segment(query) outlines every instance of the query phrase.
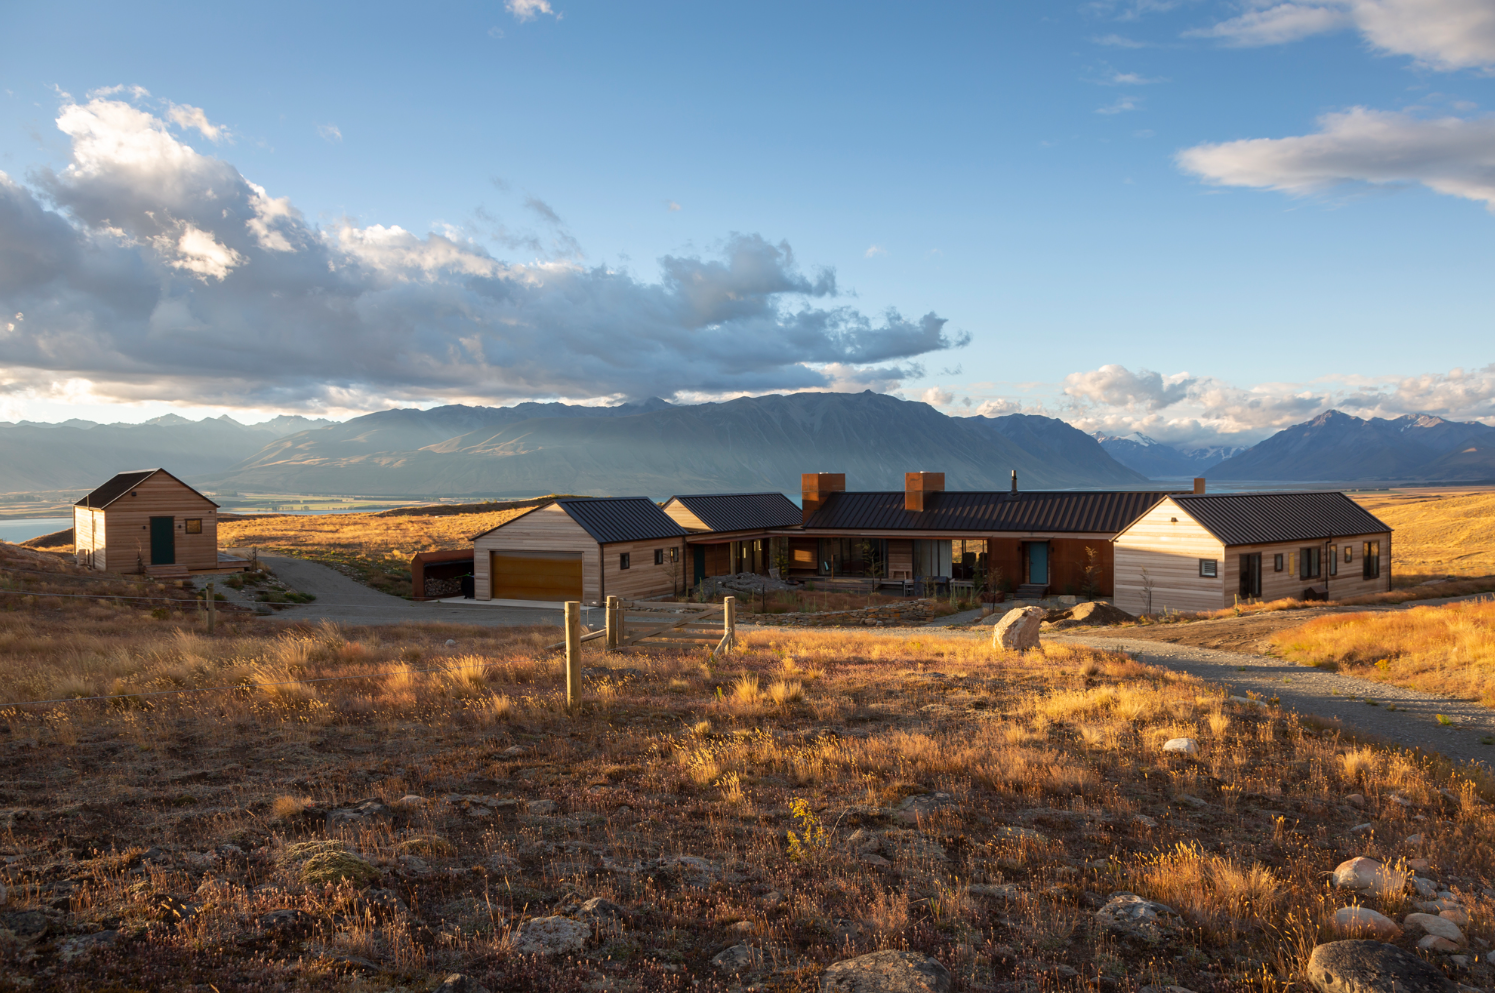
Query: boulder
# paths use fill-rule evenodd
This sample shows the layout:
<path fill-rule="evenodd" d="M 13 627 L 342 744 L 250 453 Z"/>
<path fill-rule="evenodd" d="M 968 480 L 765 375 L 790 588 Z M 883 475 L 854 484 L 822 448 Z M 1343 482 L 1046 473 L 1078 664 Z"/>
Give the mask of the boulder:
<path fill-rule="evenodd" d="M 454 973 L 446 976 L 442 983 L 434 989 L 432 993 L 490 993 L 487 989 L 472 978 L 460 973 Z"/>
<path fill-rule="evenodd" d="M 885 950 L 837 962 L 826 969 L 821 980 L 821 993 L 948 993 L 952 987 L 951 973 L 937 959 L 907 951 Z"/>
<path fill-rule="evenodd" d="M 1457 986 L 1434 967 L 1416 956 L 1393 945 L 1373 940 L 1341 940 L 1316 946 L 1311 954 L 1307 968 L 1308 978 L 1318 993 L 1457 993 Z"/>
<path fill-rule="evenodd" d="M 995 626 L 991 648 L 1013 651 L 1026 651 L 1039 647 L 1039 637 L 1044 615 L 1043 608 L 1030 606 L 1025 608 L 1010 610 Z"/>
<path fill-rule="evenodd" d="M 587 900 L 578 911 L 578 915 L 585 918 L 604 919 L 614 918 L 623 919 L 629 917 L 629 911 L 622 906 L 602 897 L 594 897 Z"/>
<path fill-rule="evenodd" d="M 1163 918 L 1175 914 L 1171 908 L 1128 892 L 1119 892 L 1111 895 L 1108 901 L 1095 915 L 1102 928 L 1119 936 L 1153 944 L 1163 939 L 1170 930 Z"/>
<path fill-rule="evenodd" d="M 1413 913 L 1404 917 L 1403 926 L 1409 930 L 1420 930 L 1431 936 L 1443 939 L 1454 944 L 1458 948 L 1467 947 L 1467 941 L 1458 925 L 1448 918 L 1425 913 Z"/>
<path fill-rule="evenodd" d="M 1197 741 L 1191 738 L 1174 738 L 1165 742 L 1162 747 L 1162 752 L 1188 755 L 1195 755 L 1198 751 Z"/>
<path fill-rule="evenodd" d="M 1335 886 L 1359 892 L 1368 892 L 1382 896 L 1400 893 L 1405 889 L 1408 876 L 1404 873 L 1387 867 L 1377 860 L 1365 857 L 1357 857 L 1341 863 L 1334 871 L 1333 880 Z"/>
<path fill-rule="evenodd" d="M 520 924 L 513 934 L 513 948 L 521 954 L 547 956 L 582 951 L 591 932 L 590 926 L 579 921 L 560 916 L 529 919 Z"/>
<path fill-rule="evenodd" d="M 711 964 L 714 969 L 730 975 L 735 975 L 750 971 L 763 963 L 763 955 L 760 950 L 746 943 L 740 943 L 729 947 L 712 958 Z"/>
<path fill-rule="evenodd" d="M 1382 940 L 1391 940 L 1401 934 L 1401 928 L 1392 920 L 1379 912 L 1363 906 L 1348 906 L 1337 910 L 1334 919 L 1335 929 L 1340 933 L 1354 935 L 1369 935 Z"/>

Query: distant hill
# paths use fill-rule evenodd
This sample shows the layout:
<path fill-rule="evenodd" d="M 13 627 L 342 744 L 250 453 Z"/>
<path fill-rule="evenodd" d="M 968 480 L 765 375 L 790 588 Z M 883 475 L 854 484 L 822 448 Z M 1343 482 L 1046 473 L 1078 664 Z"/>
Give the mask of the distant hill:
<path fill-rule="evenodd" d="M 1152 479 L 1187 478 L 1203 475 L 1206 470 L 1246 450 L 1242 447 L 1215 446 L 1186 451 L 1137 433 L 1129 437 L 1101 436 L 1097 438 L 1099 445 L 1118 462 Z"/>
<path fill-rule="evenodd" d="M 1449 421 L 1436 416 L 1411 414 L 1391 419 L 1378 418 L 1362 419 L 1333 409 L 1309 421 L 1288 428 L 1207 471 L 1209 479 L 1251 481 L 1394 481 L 1473 482 L 1495 480 L 1495 428 L 1472 422 Z"/>
<path fill-rule="evenodd" d="M 59 424 L 31 422 L 0 422 L 0 492 L 12 493 L 93 488 L 116 472 L 160 466 L 185 477 L 223 471 L 249 457 L 279 436 L 333 423 L 327 420 L 285 415 L 260 424 L 244 425 L 227 416 L 193 421 L 170 413 L 139 424 L 102 424 L 76 419 Z"/>
<path fill-rule="evenodd" d="M 949 489 L 1005 489 L 1015 468 L 1024 488 L 1141 487 L 1147 478 L 1117 463 L 1083 433 L 1051 418 L 952 418 L 925 404 L 869 392 L 858 394 L 811 393 L 766 396 L 682 407 L 655 400 L 627 408 L 582 408 L 539 403 L 508 408 L 457 407 L 384 411 L 279 439 L 233 469 L 204 481 L 211 486 L 275 492 L 509 497 L 555 492 L 663 497 L 676 493 L 743 490 L 799 491 L 801 472 L 844 471 L 852 489 L 901 488 L 904 471 L 944 471 Z"/>

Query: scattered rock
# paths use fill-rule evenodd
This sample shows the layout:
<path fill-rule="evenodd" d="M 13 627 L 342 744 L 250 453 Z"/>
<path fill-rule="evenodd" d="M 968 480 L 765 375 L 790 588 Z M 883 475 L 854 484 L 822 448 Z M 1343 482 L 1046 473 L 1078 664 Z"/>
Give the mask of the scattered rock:
<path fill-rule="evenodd" d="M 1366 802 L 1364 796 L 1360 794 L 1350 794 L 1345 797 L 1345 801 L 1358 808 L 1364 808 Z"/>
<path fill-rule="evenodd" d="M 772 890 L 765 894 L 763 898 L 763 902 L 766 907 L 771 909 L 776 907 L 783 903 L 785 899 L 785 895 L 781 892 L 776 890 Z"/>
<path fill-rule="evenodd" d="M 630 916 L 629 911 L 620 905 L 601 897 L 594 897 L 584 902 L 578 912 L 578 915 L 585 918 L 604 919 L 623 919 Z"/>
<path fill-rule="evenodd" d="M 1163 752 L 1190 755 L 1195 755 L 1198 751 L 1197 741 L 1191 738 L 1176 738 L 1166 741 L 1162 747 Z"/>
<path fill-rule="evenodd" d="M 8 930 L 19 938 L 26 939 L 40 938 L 48 932 L 51 922 L 45 914 L 36 910 L 21 910 L 0 913 L 0 929 Z"/>
<path fill-rule="evenodd" d="M 904 798 L 896 807 L 896 811 L 901 819 L 911 821 L 921 816 L 928 816 L 942 809 L 956 805 L 954 799 L 949 793 L 935 792 L 935 793 L 912 795 Z"/>
<path fill-rule="evenodd" d="M 1124 937 L 1138 939 L 1150 944 L 1158 942 L 1167 935 L 1169 929 L 1163 921 L 1164 917 L 1174 915 L 1174 911 L 1165 905 L 1147 900 L 1129 892 L 1113 893 L 1108 901 L 1096 914 L 1096 918 L 1103 928 Z"/>
<path fill-rule="evenodd" d="M 1188 794 L 1178 794 L 1175 798 L 1175 802 L 1199 810 L 1209 807 L 1209 803 L 1201 798 Z"/>
<path fill-rule="evenodd" d="M 1031 606 L 1010 611 L 995 625 L 991 648 L 1012 651 L 1024 651 L 1038 648 L 1041 628 L 1045 613 L 1042 608 Z"/>
<path fill-rule="evenodd" d="M 1373 940 L 1353 939 L 1332 942 L 1316 946 L 1311 954 L 1307 969 L 1309 980 L 1320 993 L 1451 993 L 1456 993 L 1456 986 L 1434 967 L 1416 956 L 1393 945 Z"/>
<path fill-rule="evenodd" d="M 1149 816 L 1141 814 L 1137 814 L 1133 816 L 1132 821 L 1142 827 L 1149 830 L 1156 828 L 1159 825 L 1157 820 Z"/>
<path fill-rule="evenodd" d="M 1334 871 L 1333 880 L 1335 886 L 1355 891 L 1368 892 L 1381 896 L 1401 893 L 1405 888 L 1408 878 L 1407 874 L 1387 867 L 1379 861 L 1362 856 L 1342 862 Z"/>
<path fill-rule="evenodd" d="M 260 928 L 271 935 L 282 936 L 291 936 L 310 929 L 313 923 L 313 918 L 302 910 L 289 908 L 271 911 L 261 916 L 258 921 Z"/>
<path fill-rule="evenodd" d="M 530 814 L 541 815 L 552 815 L 557 812 L 558 806 L 555 801 L 544 799 L 531 801 L 527 805 L 527 809 Z"/>
<path fill-rule="evenodd" d="M 1426 900 L 1434 898 L 1437 892 L 1437 885 L 1432 881 L 1421 877 L 1413 876 L 1410 881 L 1414 888 L 1422 898 Z"/>
<path fill-rule="evenodd" d="M 974 896 L 1008 900 L 1017 900 L 1021 895 L 1021 888 L 1014 884 L 972 884 L 967 887 L 967 891 L 970 895 Z"/>
<path fill-rule="evenodd" d="M 471 977 L 458 973 L 454 973 L 446 976 L 442 983 L 434 989 L 432 993 L 489 993 L 488 990 Z"/>
<path fill-rule="evenodd" d="M 1467 946 L 1467 940 L 1457 924 L 1447 918 L 1424 913 L 1413 913 L 1404 917 L 1403 926 L 1410 930 L 1421 930 L 1429 936 L 1443 939 L 1454 944 L 1456 950 Z M 1424 947 L 1434 947 L 1431 945 L 1421 946 Z"/>
<path fill-rule="evenodd" d="M 427 800 L 421 796 L 410 794 L 402 797 L 394 802 L 393 807 L 397 810 L 404 812 L 409 812 L 417 810 L 423 807 L 427 804 Z"/>
<path fill-rule="evenodd" d="M 529 754 L 529 749 L 520 745 L 514 745 L 503 750 L 500 754 L 503 757 L 513 758 Z"/>
<path fill-rule="evenodd" d="M 1459 926 L 1467 926 L 1469 922 L 1469 917 L 1467 912 L 1461 907 L 1452 907 L 1442 909 L 1438 912 L 1438 916 L 1450 921 Z"/>
<path fill-rule="evenodd" d="M 1045 845 L 1050 841 L 1049 837 L 1041 832 L 1028 828 L 1006 825 L 999 825 L 990 829 L 989 834 L 995 838 L 1004 838 L 1011 841 L 1027 841 Z"/>
<path fill-rule="evenodd" d="M 582 951 L 592 930 L 587 924 L 562 916 L 529 919 L 520 924 L 513 934 L 513 947 L 518 953 L 545 956 Z"/>
<path fill-rule="evenodd" d="M 1367 934 L 1383 940 L 1391 940 L 1401 934 L 1401 929 L 1393 920 L 1370 908 L 1361 906 L 1349 906 L 1338 910 L 1334 917 L 1336 931 L 1347 934 Z"/>
<path fill-rule="evenodd" d="M 1370 822 L 1366 822 L 1354 826 L 1349 829 L 1349 834 L 1353 835 L 1368 834 L 1373 834 L 1375 829 L 1374 823 Z"/>
<path fill-rule="evenodd" d="M 1424 841 L 1424 835 L 1421 833 L 1417 833 L 1407 837 L 1404 842 L 1411 846 L 1421 846 Z"/>
<path fill-rule="evenodd" d="M 884 950 L 834 963 L 822 974 L 821 993 L 948 993 L 953 985 L 950 972 L 936 959 L 907 951 Z M 1039 608 L 1027 608 L 1040 613 Z"/>
<path fill-rule="evenodd" d="M 120 936 L 117 930 L 106 930 L 97 933 L 72 937 L 61 942 L 58 947 L 58 954 L 62 961 L 69 962 L 89 955 L 98 949 L 112 946 Z"/>
<path fill-rule="evenodd" d="M 326 818 L 327 830 L 332 831 L 342 827 L 358 827 L 366 824 L 373 820 L 388 819 L 391 814 L 390 808 L 377 799 L 367 799 L 351 807 L 330 811 Z"/>
<path fill-rule="evenodd" d="M 739 943 L 724 950 L 711 959 L 711 966 L 721 972 L 734 975 L 747 972 L 761 965 L 763 958 L 762 952 L 753 946 L 743 943 Z"/>

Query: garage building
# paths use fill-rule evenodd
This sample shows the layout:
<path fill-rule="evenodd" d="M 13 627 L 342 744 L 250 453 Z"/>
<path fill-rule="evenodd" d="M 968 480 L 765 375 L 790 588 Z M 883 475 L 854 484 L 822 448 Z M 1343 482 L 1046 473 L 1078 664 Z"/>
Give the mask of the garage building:
<path fill-rule="evenodd" d="M 577 601 L 598 606 L 609 596 L 638 599 L 684 591 L 684 536 L 688 533 L 647 497 L 562 498 L 531 510 L 473 538 L 473 576 L 477 600 L 536 601 Z"/>

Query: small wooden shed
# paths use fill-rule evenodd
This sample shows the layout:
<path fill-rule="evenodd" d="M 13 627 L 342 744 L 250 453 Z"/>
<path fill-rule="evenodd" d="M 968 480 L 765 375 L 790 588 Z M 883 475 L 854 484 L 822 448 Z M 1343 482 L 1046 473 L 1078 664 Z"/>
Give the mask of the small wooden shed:
<path fill-rule="evenodd" d="M 119 473 L 74 505 L 74 541 L 76 561 L 83 566 L 125 574 L 145 573 L 160 578 L 187 578 L 192 571 L 217 571 L 220 567 L 216 530 L 218 505 L 165 470 L 160 468 Z"/>
<path fill-rule="evenodd" d="M 477 600 L 546 601 L 575 600 L 599 606 L 608 595 L 636 599 L 679 592 L 685 588 L 683 537 L 688 533 L 647 497 L 563 498 L 526 512 L 473 539 L 473 576 Z"/>
<path fill-rule="evenodd" d="M 1175 494 L 1164 498 L 1114 537 L 1115 604 L 1132 613 L 1217 610 L 1240 602 L 1286 598 L 1340 598 L 1390 590 L 1392 529 L 1341 492 L 1230 493 L 1226 494 Z"/>

